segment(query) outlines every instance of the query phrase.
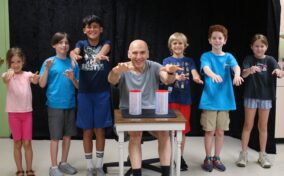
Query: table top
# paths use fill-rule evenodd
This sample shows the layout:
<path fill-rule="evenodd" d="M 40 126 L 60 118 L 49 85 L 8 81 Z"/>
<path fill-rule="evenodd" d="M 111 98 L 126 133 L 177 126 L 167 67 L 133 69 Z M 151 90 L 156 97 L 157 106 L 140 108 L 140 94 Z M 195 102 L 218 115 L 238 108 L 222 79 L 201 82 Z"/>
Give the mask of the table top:
<path fill-rule="evenodd" d="M 124 118 L 123 119 L 122 114 L 120 109 L 116 109 L 114 110 L 115 118 L 115 124 L 130 123 L 185 123 L 186 121 L 180 111 L 176 110 L 173 111 L 175 112 L 177 117 L 175 118 Z"/>

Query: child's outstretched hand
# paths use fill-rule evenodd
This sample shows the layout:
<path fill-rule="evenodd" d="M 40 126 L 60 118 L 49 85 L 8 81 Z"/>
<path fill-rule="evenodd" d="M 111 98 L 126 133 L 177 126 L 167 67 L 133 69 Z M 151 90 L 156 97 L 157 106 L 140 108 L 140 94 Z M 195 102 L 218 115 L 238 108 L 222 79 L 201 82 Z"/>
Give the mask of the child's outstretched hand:
<path fill-rule="evenodd" d="M 46 68 L 48 71 L 52 65 L 54 61 L 54 59 L 50 59 L 46 61 L 45 69 Z"/>
<path fill-rule="evenodd" d="M 203 84 L 204 83 L 203 80 L 200 79 L 200 77 L 193 77 L 193 81 L 198 84 Z"/>
<path fill-rule="evenodd" d="M 175 78 L 176 76 L 176 80 L 181 81 L 186 80 L 187 79 L 185 75 L 186 74 L 176 74 Z"/>
<path fill-rule="evenodd" d="M 223 81 L 220 75 L 214 74 L 211 76 L 213 82 L 218 83 L 224 82 Z"/>
<path fill-rule="evenodd" d="M 235 77 L 234 75 L 233 84 L 233 85 L 240 86 L 244 81 L 242 77 L 238 75 L 236 75 Z"/>
<path fill-rule="evenodd" d="M 97 54 L 95 57 L 93 62 L 94 64 L 98 61 L 105 60 L 109 62 L 109 57 L 104 55 Z"/>
<path fill-rule="evenodd" d="M 284 76 L 284 72 L 279 69 L 274 69 L 272 73 L 272 75 L 274 75 L 278 77 L 278 78 L 282 78 Z"/>
<path fill-rule="evenodd" d="M 77 63 L 77 59 L 78 60 L 82 59 L 82 56 L 75 51 L 77 49 L 75 49 L 71 51 L 70 54 L 71 62 L 73 69 Z"/>
<path fill-rule="evenodd" d="M 31 82 L 35 84 L 37 84 L 39 81 L 40 76 L 39 75 L 37 70 L 36 72 L 31 75 L 30 78 Z"/>
<path fill-rule="evenodd" d="M 75 79 L 74 78 L 74 71 L 73 73 L 72 69 L 67 69 L 66 71 L 65 69 L 64 75 L 71 80 Z"/>
<path fill-rule="evenodd" d="M 167 64 L 166 66 L 162 67 L 161 67 L 160 71 L 164 71 L 168 73 L 174 73 L 179 70 L 183 70 L 184 69 L 179 67 L 179 66 L 171 64 Z"/>
<path fill-rule="evenodd" d="M 6 70 L 8 71 L 2 74 L 2 78 L 4 79 L 4 82 L 8 82 L 12 77 L 13 79 L 13 77 L 15 74 L 14 70 L 10 68 L 11 69 Z"/>

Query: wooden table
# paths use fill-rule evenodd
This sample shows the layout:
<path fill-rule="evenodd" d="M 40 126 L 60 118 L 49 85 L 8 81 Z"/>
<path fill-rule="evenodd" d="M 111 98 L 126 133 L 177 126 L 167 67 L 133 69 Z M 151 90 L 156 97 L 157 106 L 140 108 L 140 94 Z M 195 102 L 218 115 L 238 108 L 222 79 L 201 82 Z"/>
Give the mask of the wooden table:
<path fill-rule="evenodd" d="M 171 175 L 174 176 L 173 164 L 174 166 L 174 157 L 175 155 L 176 167 L 176 176 L 180 176 L 181 143 L 182 139 L 182 132 L 185 128 L 185 120 L 182 114 L 178 110 L 174 110 L 176 114 L 177 118 L 123 118 L 122 115 L 121 110 L 115 109 L 115 124 L 116 130 L 118 134 L 119 140 L 118 139 L 119 145 L 119 175 L 122 176 L 124 175 L 124 164 L 123 166 L 124 158 L 123 160 L 124 153 L 123 149 L 124 139 L 124 132 L 131 131 L 171 131 L 171 143 L 172 147 L 171 156 Z M 174 139 L 174 134 L 176 130 L 176 142 Z M 175 148 L 177 151 L 176 156 L 174 152 Z"/>

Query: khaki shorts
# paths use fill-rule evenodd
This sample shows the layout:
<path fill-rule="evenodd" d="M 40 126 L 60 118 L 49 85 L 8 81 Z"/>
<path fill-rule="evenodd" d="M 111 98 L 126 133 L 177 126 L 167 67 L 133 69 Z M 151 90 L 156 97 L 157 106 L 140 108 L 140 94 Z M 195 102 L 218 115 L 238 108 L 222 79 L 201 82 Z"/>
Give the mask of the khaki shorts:
<path fill-rule="evenodd" d="M 221 111 L 207 110 L 203 110 L 201 114 L 201 117 L 200 122 L 202 126 L 204 131 L 215 131 L 216 129 L 225 130 L 223 131 L 228 131 L 229 129 L 230 118 L 229 117 L 229 111 Z"/>

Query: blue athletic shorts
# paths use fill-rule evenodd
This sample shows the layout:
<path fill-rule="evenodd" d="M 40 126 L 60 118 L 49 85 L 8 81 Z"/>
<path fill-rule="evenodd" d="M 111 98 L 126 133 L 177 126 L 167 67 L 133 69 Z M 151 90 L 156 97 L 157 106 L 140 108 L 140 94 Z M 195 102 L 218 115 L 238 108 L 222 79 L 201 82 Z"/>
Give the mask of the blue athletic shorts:
<path fill-rule="evenodd" d="M 77 119 L 76 121 L 77 127 L 84 129 L 103 128 L 112 126 L 112 120 L 111 105 L 110 92 L 101 92 L 99 93 L 78 93 L 78 98 L 77 96 L 78 104 L 77 115 Z"/>
<path fill-rule="evenodd" d="M 263 100 L 259 99 L 245 98 L 244 101 L 244 107 L 248 108 L 257 109 L 257 108 L 262 109 L 270 109 L 272 106 L 272 100 Z"/>

